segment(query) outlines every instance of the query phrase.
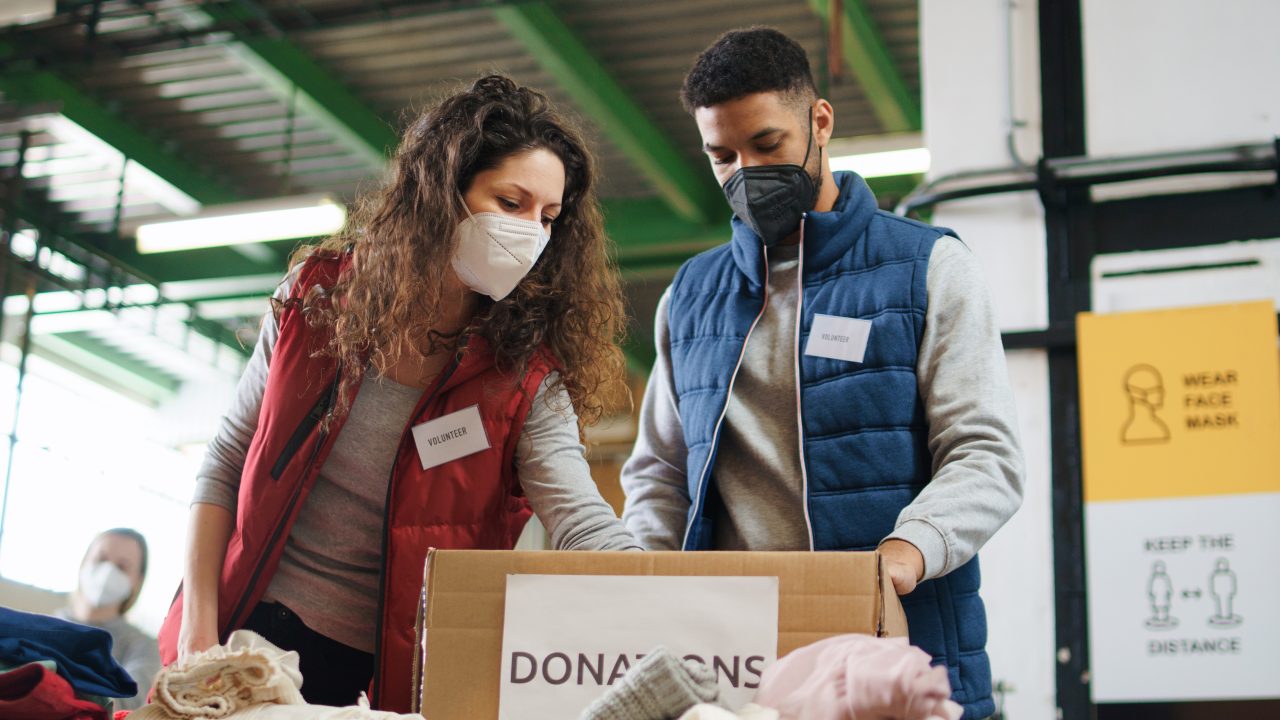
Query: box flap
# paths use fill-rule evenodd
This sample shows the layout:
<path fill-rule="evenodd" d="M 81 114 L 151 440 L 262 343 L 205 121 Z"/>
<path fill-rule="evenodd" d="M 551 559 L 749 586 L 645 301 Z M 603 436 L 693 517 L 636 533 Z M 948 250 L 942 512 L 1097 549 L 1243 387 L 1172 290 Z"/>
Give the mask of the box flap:
<path fill-rule="evenodd" d="M 432 556 L 438 551 L 434 548 L 429 548 L 426 561 L 424 565 L 422 586 L 420 592 L 420 598 L 415 623 L 415 648 L 412 671 L 412 697 L 411 712 L 421 713 L 422 689 L 422 681 L 424 676 L 425 658 L 425 618 L 431 584 L 430 575 L 433 567 Z"/>

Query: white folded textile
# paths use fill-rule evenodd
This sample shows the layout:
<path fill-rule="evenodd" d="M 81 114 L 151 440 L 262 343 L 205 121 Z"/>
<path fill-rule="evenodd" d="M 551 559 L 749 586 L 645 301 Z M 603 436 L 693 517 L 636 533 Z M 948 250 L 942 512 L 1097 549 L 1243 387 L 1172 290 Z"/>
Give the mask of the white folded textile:
<path fill-rule="evenodd" d="M 315 705 L 284 705 L 266 704 L 250 707 L 228 716 L 227 720 L 424 720 L 420 714 L 400 714 L 369 709 L 363 697 L 359 706 L 335 707 Z"/>
<path fill-rule="evenodd" d="M 359 706 L 333 707 L 306 704 L 300 692 L 303 681 L 297 652 L 282 650 L 252 631 L 239 630 L 232 633 L 227 643 L 195 655 L 181 666 L 171 665 L 156 676 L 152 703 L 129 714 L 128 720 L 423 720 L 420 715 L 408 715 L 372 710 L 362 695 Z"/>

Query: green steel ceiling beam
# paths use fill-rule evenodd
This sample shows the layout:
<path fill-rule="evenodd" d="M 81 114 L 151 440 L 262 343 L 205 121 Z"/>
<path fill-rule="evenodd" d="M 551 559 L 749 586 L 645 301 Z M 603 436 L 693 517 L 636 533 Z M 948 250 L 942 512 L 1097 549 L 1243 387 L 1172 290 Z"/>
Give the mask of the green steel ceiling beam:
<path fill-rule="evenodd" d="M 188 326 L 194 331 L 246 359 L 252 355 L 253 347 L 242 344 L 234 331 L 216 321 L 194 315 L 186 321 Z"/>
<path fill-rule="evenodd" d="M 569 95 L 575 103 L 623 153 L 643 176 L 652 184 L 666 204 L 682 219 L 700 224 L 707 224 L 724 204 L 709 176 L 698 171 L 653 122 L 546 2 L 524 2 L 494 8 L 492 12 Z"/>
<path fill-rule="evenodd" d="M 163 282 L 178 280 L 212 278 L 283 272 L 283 261 L 269 264 L 258 263 L 227 247 L 201 249 L 182 252 L 145 255 L 138 254 L 134 243 L 114 236 L 94 235 L 78 232 L 69 225 L 70 218 L 59 213 L 55 206 L 27 193 L 15 199 L 12 206 L 15 215 L 44 235 L 54 236 L 95 254 L 110 258 L 109 263 L 125 268 L 128 273 L 146 281 Z M 282 259 L 294 245 L 290 240 L 265 244 Z"/>
<path fill-rule="evenodd" d="M 126 247 L 120 248 L 115 255 L 121 259 L 143 270 L 161 282 L 169 282 L 249 276 L 273 273 L 284 274 L 288 255 L 297 245 L 297 241 L 287 240 L 260 244 L 272 253 L 275 259 L 267 262 L 261 262 L 237 252 L 231 247 L 202 248 L 177 252 L 140 255 Z"/>
<path fill-rule="evenodd" d="M 894 196 L 900 198 L 910 193 L 924 181 L 924 174 L 907 174 L 902 175 L 878 177 L 867 179 L 868 186 L 878 198 L 882 196 Z"/>
<path fill-rule="evenodd" d="M 382 167 L 399 141 L 393 128 L 305 52 L 284 37 L 265 37 L 242 34 L 226 48 L 254 71 L 284 103 L 296 100 L 296 112 L 313 119 L 349 149 L 374 167 Z M 237 4 L 205 4 L 201 9 L 190 11 L 217 24 L 253 22 L 258 17 Z"/>
<path fill-rule="evenodd" d="M 283 263 L 266 269 L 227 248 L 215 248 L 149 256 L 138 255 L 131 246 L 125 245 L 121 254 L 107 254 L 96 244 L 62 226 L 63 218 L 55 217 L 50 207 L 31 202 L 29 198 L 18 198 L 10 205 L 18 218 L 44 235 L 60 238 L 97 256 L 99 260 L 113 265 L 134 281 L 141 283 L 161 283 L 169 280 L 190 279 L 186 277 L 168 277 L 154 272 L 155 268 L 143 265 L 152 257 L 169 258 L 182 270 L 190 269 L 196 278 L 232 277 L 280 271 L 283 275 Z M 196 317 L 188 321 L 192 330 L 245 356 L 252 353 L 243 347 L 232 332 L 218 323 L 207 319 Z M 282 253 L 287 251 L 283 241 L 274 245 L 273 250 Z M 222 264 L 208 262 L 210 258 L 222 258 Z"/>
<path fill-rule="evenodd" d="M 86 374 L 139 398 L 154 403 L 168 399 L 175 395 L 181 384 L 179 380 L 146 365 L 85 333 L 67 333 L 52 335 L 41 335 L 33 338 L 33 352 L 72 370 Z"/>
<path fill-rule="evenodd" d="M 886 132 L 916 131 L 922 128 L 920 103 L 897 69 L 883 37 L 878 30 L 863 0 L 843 0 L 843 14 L 841 21 L 842 54 L 849 70 L 857 80 Z M 830 16 L 830 0 L 809 0 L 810 6 L 826 26 Z"/>
<path fill-rule="evenodd" d="M 647 377 L 651 371 L 657 358 L 656 350 L 652 342 L 641 342 L 629 335 L 624 342 L 622 348 L 628 368 L 633 372 Z"/>
<path fill-rule="evenodd" d="M 239 199 L 238 195 L 220 181 L 202 172 L 187 161 L 167 149 L 161 141 L 151 137 L 77 88 L 73 84 L 57 74 L 48 71 L 18 72 L 8 71 L 0 76 L 0 90 L 12 101 L 28 103 L 55 103 L 63 115 L 117 150 L 130 159 L 203 204 L 216 204 Z"/>
<path fill-rule="evenodd" d="M 656 198 L 617 198 L 602 200 L 602 209 L 605 219 L 607 232 L 622 251 L 642 250 L 655 245 L 664 245 L 718 233 L 726 240 L 729 236 L 730 207 L 720 199 L 710 215 L 711 224 L 702 224 L 685 219 L 675 214 L 663 199 Z"/>

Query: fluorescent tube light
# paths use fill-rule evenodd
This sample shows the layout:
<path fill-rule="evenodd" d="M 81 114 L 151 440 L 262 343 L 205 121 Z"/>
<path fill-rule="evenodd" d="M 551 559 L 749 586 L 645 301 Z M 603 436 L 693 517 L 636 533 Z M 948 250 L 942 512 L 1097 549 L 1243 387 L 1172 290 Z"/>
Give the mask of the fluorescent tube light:
<path fill-rule="evenodd" d="M 341 229 L 346 221 L 346 207 L 327 195 L 312 195 L 210 207 L 191 218 L 141 225 L 137 231 L 137 248 L 139 253 L 156 253 L 329 235 Z"/>
<path fill-rule="evenodd" d="M 927 173 L 930 165 L 930 154 L 927 148 L 912 148 L 907 149 L 832 157 L 830 163 L 832 171 L 846 170 L 855 172 L 865 178 Z"/>
<path fill-rule="evenodd" d="M 53 18 L 56 13 L 56 0 L 8 0 L 0 9 L 0 25 L 21 24 L 31 24 L 44 21 Z"/>

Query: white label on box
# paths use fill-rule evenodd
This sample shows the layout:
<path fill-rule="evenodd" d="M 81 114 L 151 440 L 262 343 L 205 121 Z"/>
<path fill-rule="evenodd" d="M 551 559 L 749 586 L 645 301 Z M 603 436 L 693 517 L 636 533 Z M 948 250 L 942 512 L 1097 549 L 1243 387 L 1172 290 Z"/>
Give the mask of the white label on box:
<path fill-rule="evenodd" d="M 820 314 L 816 313 L 805 349 L 806 355 L 859 363 L 863 362 L 873 322 L 868 320 Z"/>
<path fill-rule="evenodd" d="M 1280 698 L 1280 675 L 1274 657 L 1280 645 L 1280 620 L 1276 609 L 1280 591 L 1280 576 L 1275 567 L 1276 548 L 1280 547 L 1280 495 L 1266 493 L 1091 503 L 1087 505 L 1089 614 L 1092 687 L 1095 703 Z"/>
<path fill-rule="evenodd" d="M 608 576 L 574 575 L 509 575 L 506 589 L 499 717 L 505 720 L 562 720 L 576 717 L 593 701 L 601 696 L 646 654 L 660 645 L 680 657 L 700 659 L 717 672 L 723 700 L 728 707 L 738 707 L 752 700 L 764 669 L 776 659 L 778 628 L 778 577 Z"/>

